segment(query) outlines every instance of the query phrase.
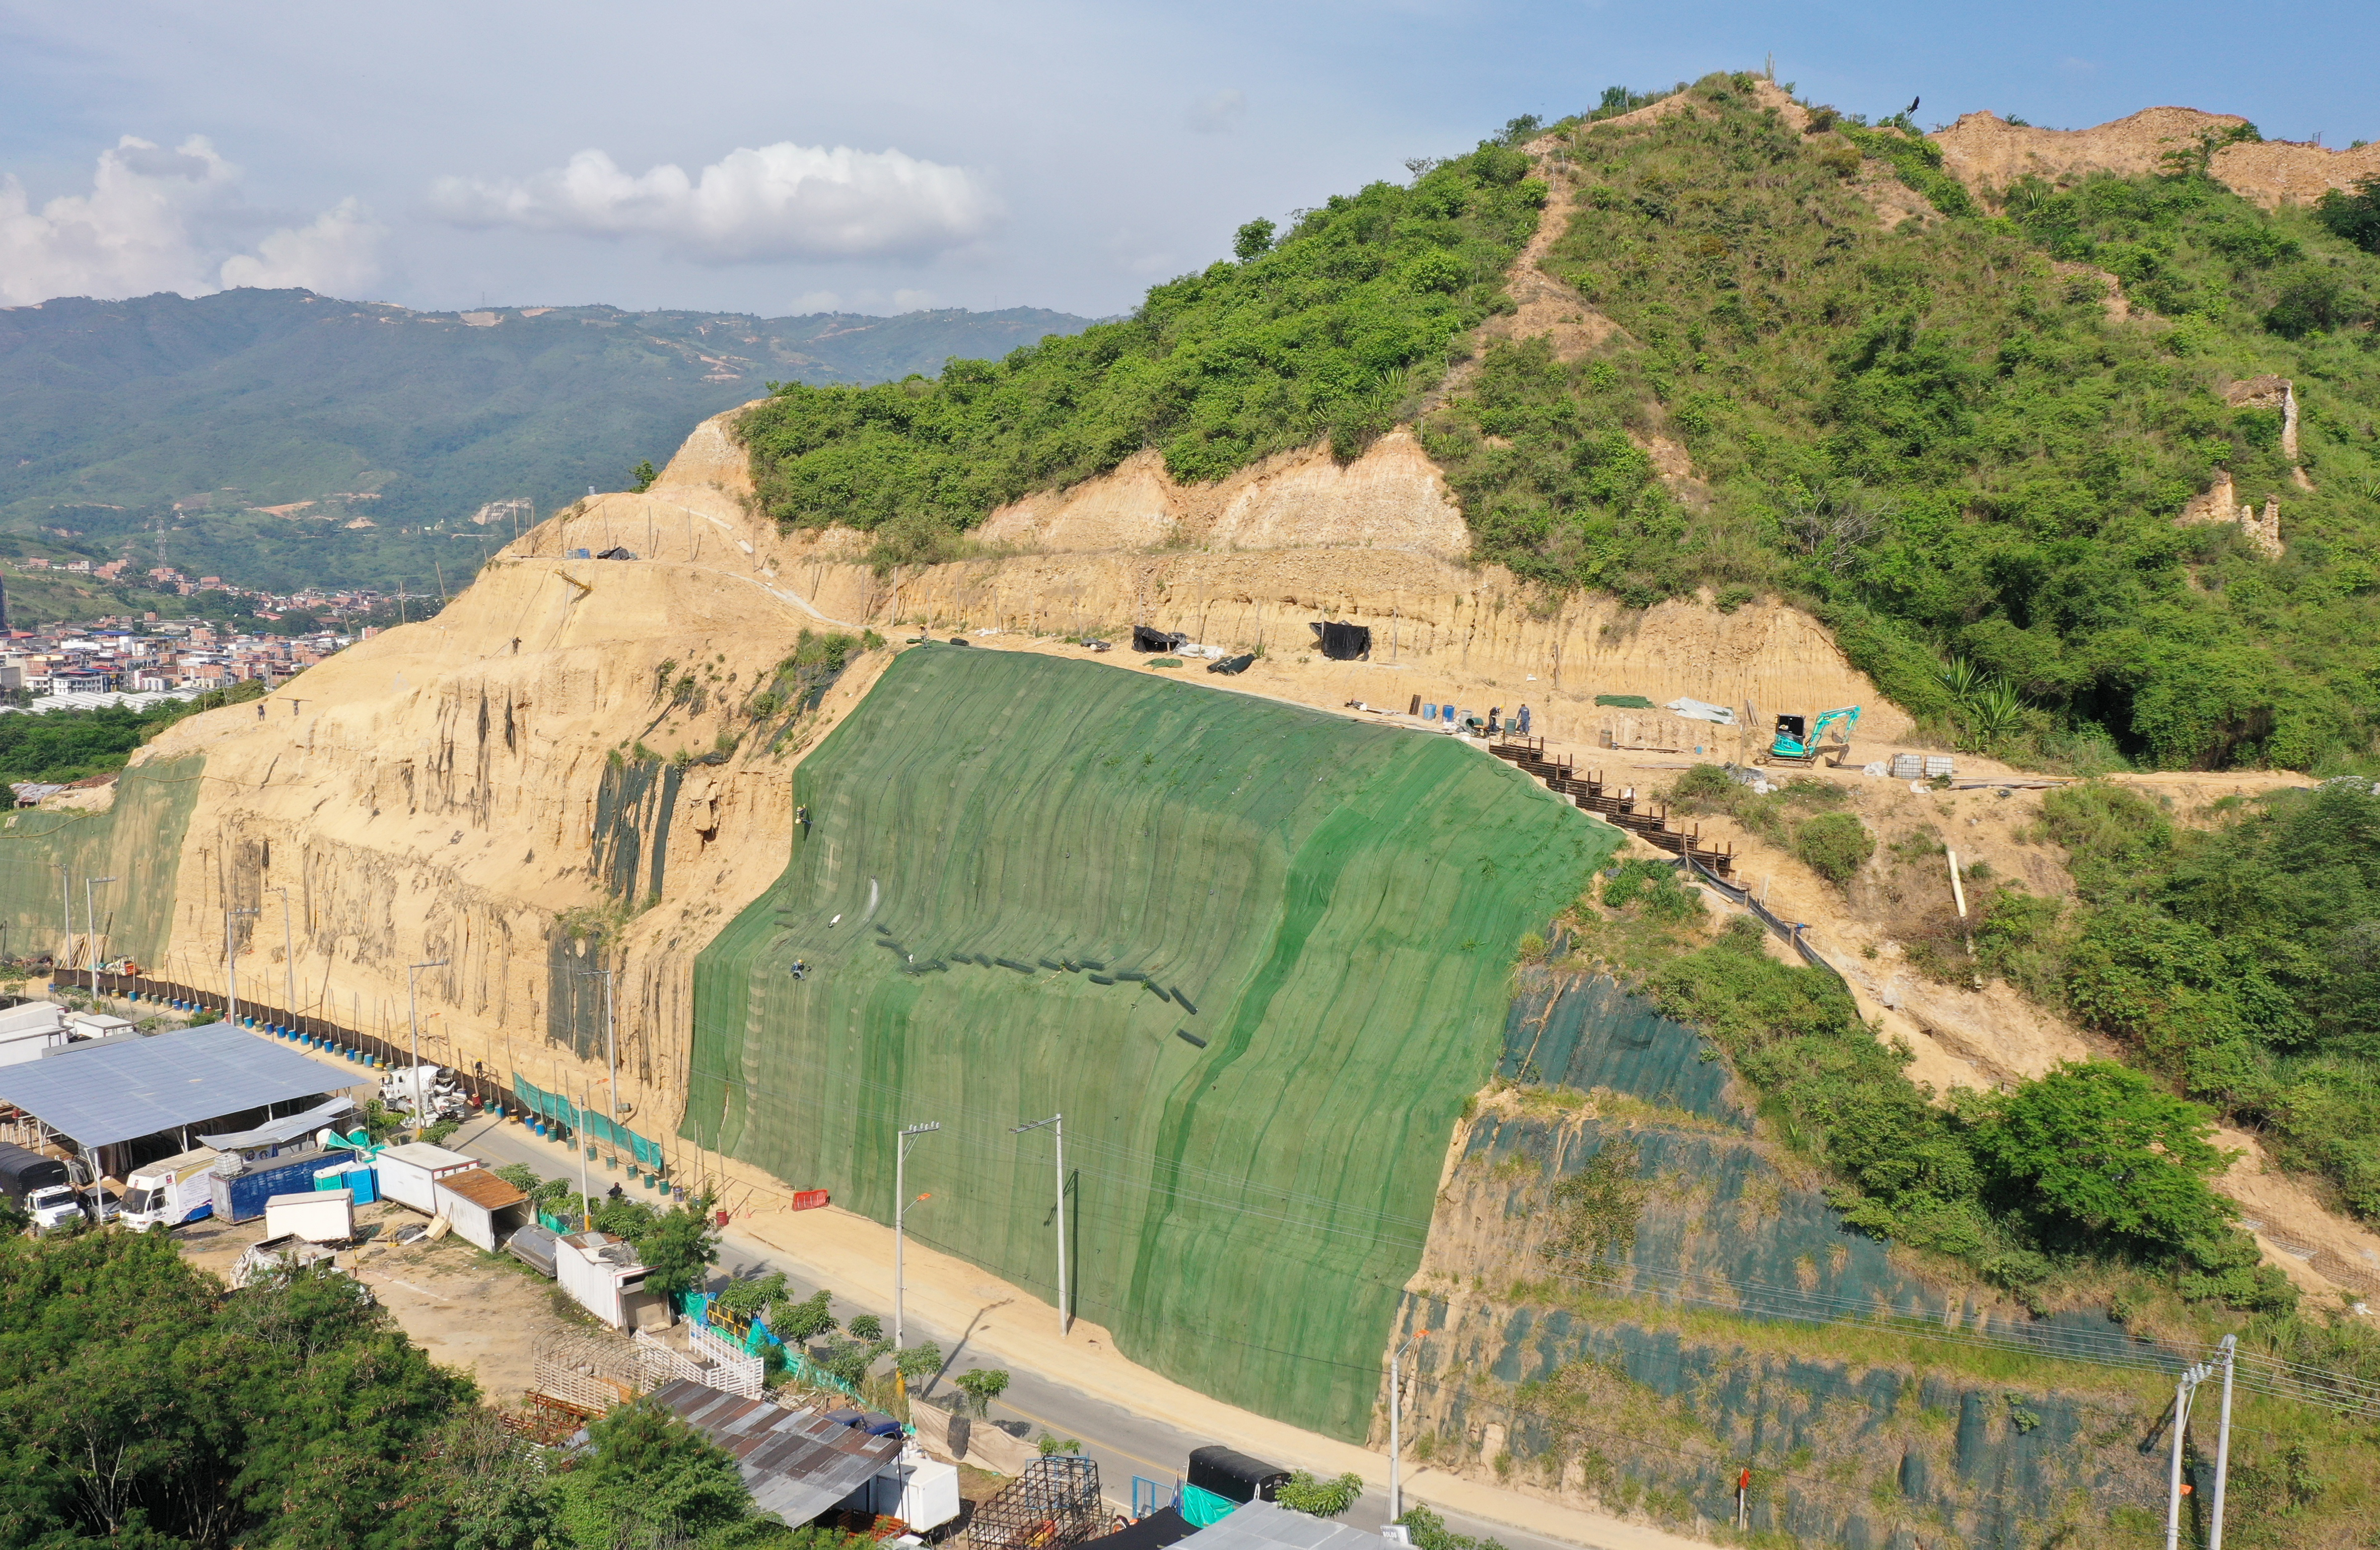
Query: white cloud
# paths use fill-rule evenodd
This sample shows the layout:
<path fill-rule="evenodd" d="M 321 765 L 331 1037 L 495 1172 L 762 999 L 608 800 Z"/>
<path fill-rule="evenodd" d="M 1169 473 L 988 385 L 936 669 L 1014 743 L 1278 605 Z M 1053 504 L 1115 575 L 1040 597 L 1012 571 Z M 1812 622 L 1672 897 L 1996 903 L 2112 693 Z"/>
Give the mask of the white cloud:
<path fill-rule="evenodd" d="M 432 202 L 451 222 L 468 226 L 509 225 L 609 236 L 651 234 L 687 256 L 713 261 L 920 256 L 962 246 L 988 232 L 1000 215 L 997 202 L 969 171 L 916 159 L 897 150 L 874 152 L 778 143 L 759 148 L 738 148 L 692 177 L 674 163 L 631 176 L 601 150 L 581 151 L 565 166 L 523 180 L 440 179 L 432 188 Z"/>
<path fill-rule="evenodd" d="M 261 240 L 255 255 L 237 255 L 223 261 L 220 278 L 225 287 L 302 288 L 334 296 L 354 296 L 379 279 L 377 248 L 386 231 L 370 221 L 358 202 L 350 197 L 304 228 L 282 228 Z"/>
<path fill-rule="evenodd" d="M 1238 89 L 1225 89 L 1192 103 L 1186 112 L 1185 124 L 1194 132 L 1207 134 L 1227 133 L 1235 129 L 1246 112 L 1246 98 Z"/>
<path fill-rule="evenodd" d="M 196 297 L 235 285 L 303 285 L 322 290 L 353 290 L 377 276 L 371 254 L 380 234 L 351 199 L 304 229 L 277 230 L 261 241 L 259 257 L 236 256 L 216 264 L 220 250 L 194 235 L 193 226 L 237 205 L 240 169 L 221 157 L 204 137 L 190 137 L 173 151 L 128 135 L 99 157 L 91 192 L 53 198 L 37 210 L 15 176 L 0 177 L 0 301 L 18 306 L 71 294 L 110 298 L 170 290 Z"/>

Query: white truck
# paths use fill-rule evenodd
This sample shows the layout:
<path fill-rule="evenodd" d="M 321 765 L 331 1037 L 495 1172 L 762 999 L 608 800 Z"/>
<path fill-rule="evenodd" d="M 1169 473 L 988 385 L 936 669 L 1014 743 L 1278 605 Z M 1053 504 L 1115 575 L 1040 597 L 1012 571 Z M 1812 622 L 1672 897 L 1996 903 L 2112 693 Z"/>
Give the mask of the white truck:
<path fill-rule="evenodd" d="M 130 1176 L 121 1211 L 121 1221 L 138 1231 L 160 1224 L 169 1228 L 213 1216 L 212 1172 L 223 1156 L 212 1148 L 200 1147 L 138 1169 Z"/>
<path fill-rule="evenodd" d="M 44 1232 L 69 1221 L 91 1217 L 91 1200 L 97 1198 L 101 1221 L 116 1219 L 118 1210 L 115 1202 L 103 1191 L 97 1192 L 71 1185 L 53 1185 L 34 1191 L 26 1200 L 25 1206 L 36 1231 Z"/>
<path fill-rule="evenodd" d="M 442 1066 L 425 1064 L 393 1071 L 382 1079 L 381 1094 L 382 1104 L 409 1112 L 418 1123 L 427 1123 L 443 1119 L 461 1119 L 468 1111 L 468 1104 L 458 1084 Z"/>

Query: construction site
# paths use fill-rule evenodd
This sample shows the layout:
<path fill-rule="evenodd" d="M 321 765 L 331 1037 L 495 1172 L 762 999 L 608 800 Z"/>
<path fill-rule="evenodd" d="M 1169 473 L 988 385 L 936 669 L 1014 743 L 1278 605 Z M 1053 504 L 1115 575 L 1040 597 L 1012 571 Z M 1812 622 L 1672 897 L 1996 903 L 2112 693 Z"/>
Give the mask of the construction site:
<path fill-rule="evenodd" d="M 1826 967 L 1934 1089 L 1994 1088 L 2100 1047 L 2012 997 L 1907 974 L 1888 915 L 1864 912 L 1757 829 L 1670 810 L 1659 794 L 1694 765 L 1828 782 L 1884 837 L 1949 826 L 1968 855 L 2058 887 L 2055 858 L 2026 829 L 2046 779 L 1924 744 L 1809 616 L 1782 604 L 1536 602 L 1512 576 L 1465 562 L 1462 515 L 1412 438 L 1393 433 L 1351 462 L 1299 454 L 1186 493 L 1144 465 L 996 515 L 975 558 L 880 570 L 853 533 L 784 532 L 759 516 L 730 415 L 702 425 L 648 491 L 594 496 L 517 539 L 438 617 L 364 641 L 270 696 L 178 723 L 103 793 L 17 813 L 0 830 L 0 915 L 17 943 L 59 940 L 55 987 L 124 1011 L 204 1013 L 334 1063 L 443 1067 L 468 1105 L 470 1139 L 659 1203 L 710 1198 L 735 1241 L 1060 1384 L 1312 1472 L 1384 1477 L 1392 1419 L 1413 1498 L 1560 1542 L 1658 1544 L 1663 1525 L 1718 1523 L 1877 1544 L 1922 1519 L 1962 1544 L 2009 1544 L 2074 1514 L 2161 1511 L 2162 1459 L 2091 1439 L 2147 1429 L 2188 1350 L 2149 1347 L 2087 1308 L 2039 1315 L 1971 1277 L 1845 1230 L 1820 1181 L 1779 1146 L 1718 1048 L 1600 974 L 1565 965 L 1561 915 L 1618 859 L 1670 863 L 1718 916 L 1757 920 L 1778 958 Z M 747 1352 L 525 1344 L 483 1328 L 465 1342 L 496 1384 L 584 1417 L 606 1393 L 655 1392 L 695 1417 Z M 2374 1289 L 2377 1238 L 2272 1172 L 2245 1135 L 2230 1177 L 2275 1261 L 2310 1292 L 2350 1302 Z M 1618 1139 L 1648 1192 L 1618 1278 L 1563 1285 L 1541 1253 L 1557 1190 Z M 1114 1478 L 1097 1510 L 1015 1436 L 978 1423 L 977 1461 L 1048 1496 L 1030 1521 L 1138 1508 Z M 1737 1462 L 1818 1447 L 1903 1482 L 1889 1505 L 1830 1475 L 1784 1471 L 1749 1498 Z M 2198 803 L 2291 777 L 2131 777 Z M 847 1495 L 900 1454 L 829 1440 Z M 945 1422 L 909 1423 L 970 1469 Z M 422 1331 L 458 1298 L 419 1295 Z M 1889 1330 L 1960 1331 L 1938 1350 Z M 1392 1416 L 1391 1351 L 1410 1364 Z"/>

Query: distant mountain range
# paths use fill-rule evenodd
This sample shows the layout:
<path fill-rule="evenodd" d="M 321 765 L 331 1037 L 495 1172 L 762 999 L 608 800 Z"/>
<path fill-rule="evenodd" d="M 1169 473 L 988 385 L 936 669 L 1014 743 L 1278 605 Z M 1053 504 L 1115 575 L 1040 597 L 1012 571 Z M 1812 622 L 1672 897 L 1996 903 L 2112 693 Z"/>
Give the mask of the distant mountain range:
<path fill-rule="evenodd" d="M 1049 334 L 1075 333 L 1093 320 L 1036 309 L 789 317 L 568 307 L 428 313 L 288 290 L 237 289 L 195 299 L 164 294 L 117 302 L 67 298 L 0 311 L 0 552 L 132 560 L 135 575 L 164 558 L 181 570 L 281 590 L 302 585 L 452 587 L 513 531 L 514 514 L 545 515 L 589 488 L 621 489 L 639 459 L 662 463 L 700 418 L 764 394 L 771 381 L 856 384 L 939 372 L 949 357 L 996 357 Z"/>

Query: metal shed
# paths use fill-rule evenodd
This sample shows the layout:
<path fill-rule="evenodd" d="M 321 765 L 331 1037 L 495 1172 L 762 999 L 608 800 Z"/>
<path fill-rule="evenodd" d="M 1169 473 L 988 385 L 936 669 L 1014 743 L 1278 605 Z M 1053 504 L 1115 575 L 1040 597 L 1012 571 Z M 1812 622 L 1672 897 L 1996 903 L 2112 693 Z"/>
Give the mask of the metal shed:
<path fill-rule="evenodd" d="M 492 1253 L 502 1241 L 528 1220 L 528 1197 L 517 1188 L 482 1169 L 476 1168 L 439 1177 L 431 1188 L 438 1210 L 433 1214 L 447 1217 L 455 1234 Z"/>
<path fill-rule="evenodd" d="M 1180 1546 L 1206 1550 L 1386 1550 L 1390 1543 L 1379 1534 L 1281 1508 L 1273 1502 L 1260 1499 L 1239 1506 L 1227 1517 L 1176 1543 Z"/>
<path fill-rule="evenodd" d="M 95 1148 L 191 1126 L 284 1102 L 318 1098 L 343 1088 L 324 1064 L 291 1052 L 229 1023 L 214 1023 L 145 1038 L 97 1041 L 58 1051 L 57 1058 L 0 1067 L 0 1102 L 11 1103 L 86 1148 Z"/>
<path fill-rule="evenodd" d="M 800 1527 L 838 1505 L 897 1462 L 903 1444 L 899 1437 L 876 1437 L 832 1422 L 817 1412 L 734 1396 L 686 1379 L 676 1379 L 653 1391 L 652 1399 L 680 1416 L 734 1458 L 758 1510 L 792 1527 Z"/>

